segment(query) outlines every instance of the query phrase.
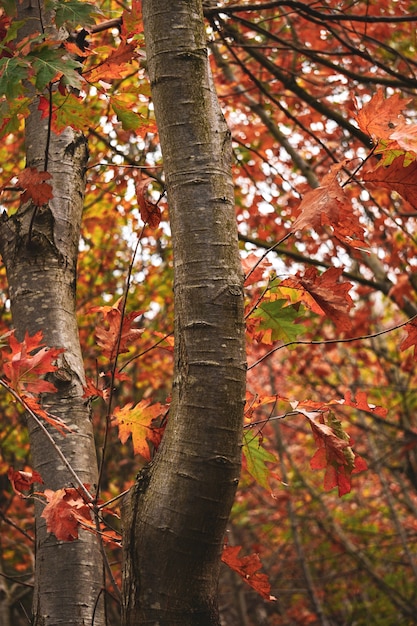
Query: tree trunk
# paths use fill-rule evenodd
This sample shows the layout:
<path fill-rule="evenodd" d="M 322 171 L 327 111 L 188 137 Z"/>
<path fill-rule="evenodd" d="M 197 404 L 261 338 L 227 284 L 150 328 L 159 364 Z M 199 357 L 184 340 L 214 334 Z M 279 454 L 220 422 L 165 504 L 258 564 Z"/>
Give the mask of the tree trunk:
<path fill-rule="evenodd" d="M 82 134 L 68 128 L 58 136 L 48 132 L 48 120 L 39 118 L 37 97 L 33 98 L 30 115 L 26 121 L 26 166 L 42 171 L 46 168 L 52 176 L 53 200 L 36 210 L 31 202 L 24 203 L 14 215 L 3 218 L 0 230 L 0 248 L 7 270 L 13 321 L 18 339 L 22 340 L 27 331 L 30 335 L 41 329 L 46 346 L 66 349 L 59 361 L 59 368 L 52 380 L 57 388 L 57 393 L 44 394 L 43 405 L 46 410 L 57 416 L 71 428 L 72 432 L 63 438 L 55 429 L 47 427 L 54 441 L 81 480 L 93 487 L 97 482 L 97 465 L 89 406 L 83 397 L 84 372 L 75 311 L 76 266 L 85 183 L 85 169 L 88 156 L 86 142 Z M 103 578 L 102 558 L 97 538 L 90 533 L 81 531 L 79 540 L 63 543 L 47 532 L 45 520 L 40 517 L 44 505 L 36 503 L 36 561 L 33 624 L 45 626 L 93 624 L 99 626 L 104 623 L 102 598 Z M 74 485 L 74 478 L 41 428 L 28 416 L 28 422 L 33 468 L 42 475 L 46 488 L 54 490 Z M 20 34 L 21 38 L 40 31 L 48 22 L 41 5 L 24 2 L 19 5 L 19 18 L 25 22 Z"/>
<path fill-rule="evenodd" d="M 231 145 L 230 136 L 213 88 L 208 61 L 201 0 L 143 0 L 143 12 L 148 64 L 153 99 L 163 155 L 173 240 L 175 281 L 175 366 L 169 422 L 161 446 L 153 462 L 140 473 L 125 508 L 124 531 L 124 625 L 142 624 L 210 626 L 218 624 L 217 591 L 220 557 L 226 526 L 239 478 L 246 364 L 244 338 L 242 272 L 239 260 L 231 172 Z"/>

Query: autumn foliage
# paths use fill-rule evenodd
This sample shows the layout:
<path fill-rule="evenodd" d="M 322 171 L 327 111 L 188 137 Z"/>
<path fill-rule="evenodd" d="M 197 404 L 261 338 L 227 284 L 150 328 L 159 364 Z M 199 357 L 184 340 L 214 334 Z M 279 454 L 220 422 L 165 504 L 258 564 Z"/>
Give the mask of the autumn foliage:
<path fill-rule="evenodd" d="M 236 209 L 245 286 L 248 381 L 242 437 L 243 471 L 222 559 L 239 577 L 224 569 L 220 586 L 225 619 L 246 625 L 410 623 L 415 615 L 417 475 L 416 442 L 417 270 L 416 266 L 417 156 L 415 2 L 334 3 L 330 2 L 207 3 L 205 11 L 213 77 L 233 138 Z M 163 167 L 147 77 L 140 2 L 135 0 L 121 11 L 120 3 L 94 4 L 72 1 L 54 2 L 56 26 L 74 34 L 85 28 L 87 45 L 45 37 L 17 42 L 14 3 L 3 1 L 0 22 L 0 164 L 2 209 L 8 216 L 29 201 L 37 212 L 52 199 L 51 174 L 24 165 L 22 154 L 23 126 L 34 93 L 38 94 L 39 115 L 58 136 L 68 125 L 87 134 L 90 152 L 77 285 L 79 330 L 86 368 L 85 400 L 91 402 L 100 460 L 100 484 L 42 491 L 43 476 L 33 470 L 23 416 L 28 411 L 42 428 L 56 428 L 63 437 L 71 437 L 71 429 L 45 408 L 45 397 L 58 386 L 64 349 L 45 345 L 41 333 L 17 338 L 12 328 L 5 270 L 0 269 L 2 287 L 0 409 L 1 569 L 14 594 L 17 581 L 32 585 L 33 500 L 41 501 L 48 531 L 63 541 L 76 541 L 80 527 L 100 537 L 111 563 L 120 563 L 120 496 L 133 484 L 137 472 L 155 457 L 169 417 L 172 372 L 174 319 L 169 211 L 165 197 Z M 17 625 L 24 622 L 18 604 L 13 609 Z M 120 585 L 120 566 L 113 566 L 114 581 Z M 238 596 L 246 618 L 236 612 Z M 118 608 L 108 618 L 117 624 Z"/>

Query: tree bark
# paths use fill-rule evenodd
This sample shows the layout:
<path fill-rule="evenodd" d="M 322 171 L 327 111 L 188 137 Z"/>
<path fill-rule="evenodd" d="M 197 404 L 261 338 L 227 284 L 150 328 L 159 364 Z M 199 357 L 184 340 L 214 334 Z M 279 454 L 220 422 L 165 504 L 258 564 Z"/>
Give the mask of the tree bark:
<path fill-rule="evenodd" d="M 212 84 L 207 51 L 201 0 L 143 0 L 143 12 L 149 74 L 164 161 L 174 251 L 175 331 L 175 366 L 169 422 L 161 446 L 153 462 L 140 473 L 125 508 L 124 529 L 124 625 L 148 624 L 192 626 L 218 625 L 217 584 L 222 544 L 240 473 L 242 422 L 246 373 L 243 313 L 243 277 L 239 258 L 231 172 L 231 139 Z"/>
<path fill-rule="evenodd" d="M 88 155 L 86 141 L 82 134 L 68 128 L 58 136 L 48 131 L 48 120 L 40 118 L 35 94 L 25 129 L 27 166 L 43 171 L 46 163 L 52 178 L 53 198 L 48 204 L 36 209 L 31 202 L 24 203 L 15 214 L 7 217 L 4 213 L 0 229 L 0 251 L 6 265 L 13 321 L 17 338 L 21 341 L 27 331 L 31 335 L 41 329 L 46 346 L 66 349 L 58 361 L 59 369 L 51 380 L 57 388 L 57 393 L 44 394 L 43 407 L 66 423 L 72 430 L 65 438 L 52 428 L 48 429 L 54 441 L 81 480 L 93 487 L 97 482 L 97 464 L 89 405 L 83 397 L 84 372 L 75 311 L 76 268 L 85 183 L 85 171 Z M 94 534 L 81 531 L 79 540 L 63 543 L 47 532 L 45 520 L 40 517 L 44 505 L 36 502 L 36 561 L 33 624 L 45 626 L 93 624 L 99 626 L 105 622 L 102 598 L 103 568 L 100 547 Z M 28 420 L 33 468 L 43 477 L 45 487 L 54 490 L 75 485 L 73 477 L 38 424 L 29 415 Z M 19 17 L 24 23 L 20 33 L 21 38 L 40 31 L 48 22 L 41 5 L 24 2 L 18 5 Z"/>

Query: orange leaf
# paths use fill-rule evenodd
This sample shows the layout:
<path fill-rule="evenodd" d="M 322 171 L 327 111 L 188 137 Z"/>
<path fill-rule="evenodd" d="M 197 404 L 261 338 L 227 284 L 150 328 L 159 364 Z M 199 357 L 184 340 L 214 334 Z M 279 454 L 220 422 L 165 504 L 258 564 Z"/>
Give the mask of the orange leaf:
<path fill-rule="evenodd" d="M 131 71 L 131 69 L 127 66 L 136 56 L 135 52 L 137 44 L 133 42 L 129 43 L 125 40 L 122 40 L 118 48 L 112 51 L 104 61 L 83 75 L 87 75 L 90 82 L 96 82 L 100 80 L 109 80 L 123 78 L 127 71 Z"/>
<path fill-rule="evenodd" d="M 119 438 L 122 443 L 125 443 L 131 434 L 133 445 L 134 453 L 140 455 L 149 462 L 151 459 L 151 447 L 155 450 L 157 449 L 161 440 L 164 429 L 152 423 L 159 417 L 163 415 L 166 411 L 166 407 L 158 403 L 151 405 L 151 400 L 147 399 L 143 399 L 138 404 L 128 403 L 122 408 L 116 407 L 113 414 L 113 420 L 118 426 Z"/>
<path fill-rule="evenodd" d="M 277 599 L 270 595 L 270 584 L 267 575 L 258 572 L 262 566 L 259 556 L 255 554 L 243 557 L 238 556 L 242 546 L 224 546 L 222 556 L 222 561 L 228 565 L 232 569 L 249 585 L 259 593 L 264 599 L 272 601 Z"/>
<path fill-rule="evenodd" d="M 18 175 L 17 187 L 18 187 L 24 190 L 21 196 L 21 199 L 23 203 L 31 200 L 35 205 L 40 206 L 48 203 L 48 201 L 52 199 L 53 195 L 52 186 L 44 181 L 46 181 L 52 178 L 51 174 L 45 171 L 41 172 L 34 168 L 27 168 Z"/>
<path fill-rule="evenodd" d="M 385 139 L 389 139 L 393 131 L 397 126 L 401 117 L 402 112 L 411 99 L 406 100 L 401 98 L 398 93 L 395 94 L 389 98 L 385 99 L 381 88 L 377 92 L 373 97 L 356 115 L 357 122 L 360 128 L 376 140 Z"/>

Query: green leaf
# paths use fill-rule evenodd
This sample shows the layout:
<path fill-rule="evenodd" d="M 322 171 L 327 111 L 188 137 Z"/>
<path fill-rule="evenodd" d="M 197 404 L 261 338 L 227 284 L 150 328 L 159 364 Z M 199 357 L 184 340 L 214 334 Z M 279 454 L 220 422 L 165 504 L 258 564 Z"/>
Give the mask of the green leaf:
<path fill-rule="evenodd" d="M 22 83 L 28 76 L 29 65 L 17 57 L 9 58 L 4 57 L 0 59 L 0 96 L 4 95 L 7 100 L 12 100 L 20 96 L 23 92 L 23 87 Z"/>
<path fill-rule="evenodd" d="M 253 314 L 253 316 L 262 319 L 258 327 L 261 330 L 271 330 L 271 341 L 282 340 L 286 342 L 295 341 L 304 331 L 304 326 L 296 323 L 300 315 L 300 311 L 299 307 L 287 306 L 287 301 L 283 300 L 263 301 L 258 308 Z"/>
<path fill-rule="evenodd" d="M 31 63 L 36 75 L 35 78 L 35 86 L 39 91 L 43 91 L 48 84 L 52 81 L 60 74 L 64 75 L 66 83 L 77 89 L 81 89 L 82 85 L 80 75 L 76 70 L 82 67 L 80 63 L 68 56 L 63 56 L 63 49 L 56 49 L 45 46 L 37 49 L 35 53 L 30 53 L 27 58 L 32 59 Z"/>
<path fill-rule="evenodd" d="M 255 435 L 250 431 L 245 431 L 243 437 L 243 446 L 242 451 L 246 461 L 246 467 L 248 472 L 255 480 L 259 484 L 267 490 L 271 491 L 269 480 L 272 475 L 271 471 L 266 465 L 266 463 L 272 463 L 277 466 L 278 459 L 271 453 L 261 446 L 261 438 Z"/>
<path fill-rule="evenodd" d="M 114 98 L 112 98 L 112 106 L 119 120 L 122 124 L 123 130 L 136 130 L 143 125 L 143 121 L 140 115 L 132 110 L 125 106 L 119 101 L 116 102 Z"/>
<path fill-rule="evenodd" d="M 74 30 L 79 26 L 89 26 L 95 24 L 95 16 L 101 14 L 101 12 L 95 5 L 85 2 L 74 0 L 65 1 L 59 0 L 53 3 L 55 10 L 55 23 L 58 28 L 65 26 L 70 30 Z"/>
<path fill-rule="evenodd" d="M 0 104 L 0 137 L 6 136 L 10 133 L 18 130 L 22 118 L 26 118 L 29 114 L 29 107 L 30 99 L 20 97 L 9 101 L 3 100 Z"/>

